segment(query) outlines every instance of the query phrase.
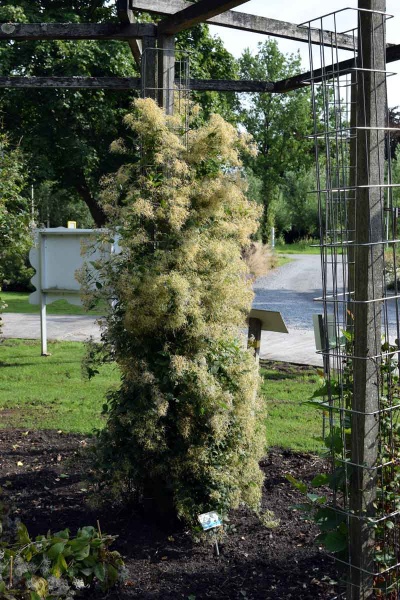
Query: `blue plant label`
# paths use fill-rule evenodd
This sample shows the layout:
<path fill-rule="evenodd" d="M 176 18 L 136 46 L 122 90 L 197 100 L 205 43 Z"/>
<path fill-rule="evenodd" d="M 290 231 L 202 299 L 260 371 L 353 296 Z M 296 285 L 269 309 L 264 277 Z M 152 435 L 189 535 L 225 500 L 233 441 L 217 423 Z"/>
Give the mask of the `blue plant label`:
<path fill-rule="evenodd" d="M 223 525 L 220 516 L 216 512 L 212 511 L 212 512 L 205 513 L 198 516 L 198 519 L 204 531 L 206 531 Z"/>

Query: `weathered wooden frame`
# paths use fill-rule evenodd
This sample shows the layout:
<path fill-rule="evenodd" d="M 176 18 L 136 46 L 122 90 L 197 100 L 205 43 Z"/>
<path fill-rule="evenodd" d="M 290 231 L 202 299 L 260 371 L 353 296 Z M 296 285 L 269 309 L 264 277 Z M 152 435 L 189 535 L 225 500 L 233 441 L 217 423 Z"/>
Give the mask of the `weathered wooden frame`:
<path fill-rule="evenodd" d="M 168 49 L 163 60 L 160 53 L 159 61 L 165 63 L 168 55 L 172 56 L 174 48 L 174 37 L 170 32 L 176 32 L 204 21 L 231 28 L 305 42 L 309 41 L 307 32 L 293 24 L 230 10 L 229 9 L 244 3 L 248 0 L 202 0 L 194 4 L 183 0 L 116 0 L 119 23 L 101 24 L 40 23 L 36 24 L 18 24 L 8 23 L 0 24 L 0 41 L 9 40 L 25 41 L 30 40 L 113 40 L 128 42 L 136 64 L 140 68 L 143 48 L 153 48 Z M 10 76 L 0 78 L 0 88 L 62 88 L 130 90 L 143 90 L 142 79 L 135 77 L 30 77 Z M 190 89 L 198 91 L 238 92 L 261 93 L 285 93 L 308 85 L 311 73 L 303 73 L 278 82 L 231 80 L 210 80 L 190 79 L 189 84 Z M 165 74 L 172 65 L 159 64 L 158 69 L 152 68 L 152 73 L 158 72 L 157 87 L 161 90 L 158 99 L 159 103 L 171 112 L 171 102 L 164 99 L 168 92 L 165 85 Z M 158 26 L 151 23 L 136 23 L 135 12 L 144 11 L 168 16 Z M 354 37 L 344 34 L 339 37 L 338 49 L 354 49 Z M 317 29 L 313 34 L 312 43 L 332 43 L 329 31 L 322 34 Z M 400 59 L 400 45 L 387 47 L 387 63 Z M 332 70 L 348 66 L 349 71 L 355 66 L 352 59 L 332 66 Z"/>

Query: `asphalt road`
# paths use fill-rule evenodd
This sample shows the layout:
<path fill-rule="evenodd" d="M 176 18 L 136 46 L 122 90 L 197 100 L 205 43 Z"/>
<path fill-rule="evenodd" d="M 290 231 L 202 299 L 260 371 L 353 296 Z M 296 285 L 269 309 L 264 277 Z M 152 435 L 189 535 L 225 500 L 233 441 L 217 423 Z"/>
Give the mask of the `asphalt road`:
<path fill-rule="evenodd" d="M 312 314 L 322 312 L 322 303 L 314 302 L 314 298 L 321 296 L 321 264 L 319 255 L 290 255 L 291 261 L 279 268 L 272 271 L 266 276 L 259 278 L 254 287 L 256 296 L 252 307 L 268 310 L 280 311 L 288 329 L 313 330 Z"/>

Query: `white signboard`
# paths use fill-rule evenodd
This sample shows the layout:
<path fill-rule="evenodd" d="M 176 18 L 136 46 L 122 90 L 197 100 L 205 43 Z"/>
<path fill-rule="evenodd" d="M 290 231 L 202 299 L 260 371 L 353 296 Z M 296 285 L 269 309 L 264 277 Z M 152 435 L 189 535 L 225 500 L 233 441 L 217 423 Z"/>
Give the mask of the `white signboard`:
<path fill-rule="evenodd" d="M 100 260 L 111 253 L 120 251 L 117 245 L 105 244 L 100 240 L 105 231 L 100 229 L 76 229 L 60 227 L 56 228 L 40 229 L 35 232 L 35 243 L 30 252 L 29 258 L 32 266 L 36 271 L 31 281 L 36 289 L 29 297 L 29 303 L 41 305 L 41 327 L 42 355 L 47 354 L 46 309 L 46 305 L 60 299 L 66 299 L 70 304 L 82 305 L 80 294 L 80 285 L 76 278 L 76 272 L 86 264 Z"/>
<path fill-rule="evenodd" d="M 46 295 L 46 305 L 60 299 L 64 299 L 74 305 L 83 305 L 80 296 L 80 285 L 76 279 L 76 272 L 83 267 L 84 263 L 99 260 L 111 251 L 111 247 L 100 246 L 99 240 L 104 231 L 100 229 L 76 229 L 60 227 L 56 228 L 37 230 L 35 237 L 35 244 L 32 248 L 29 255 L 30 262 L 36 272 L 31 281 L 37 290 L 29 296 L 29 303 L 34 304 L 40 304 L 42 295 Z"/>

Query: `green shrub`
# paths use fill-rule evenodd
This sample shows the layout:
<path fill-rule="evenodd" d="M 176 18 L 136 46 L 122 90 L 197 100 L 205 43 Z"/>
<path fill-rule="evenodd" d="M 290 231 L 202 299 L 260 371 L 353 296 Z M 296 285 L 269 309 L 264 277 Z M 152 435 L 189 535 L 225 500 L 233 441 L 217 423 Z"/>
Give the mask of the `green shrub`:
<path fill-rule="evenodd" d="M 131 137 L 140 137 L 142 150 L 120 139 L 113 148 L 126 156 L 126 164 L 105 182 L 103 205 L 120 236 L 121 253 L 102 265 L 95 293 L 87 291 L 87 302 L 91 303 L 96 295 L 111 300 L 103 337 L 104 346 L 115 358 L 122 371 L 122 387 L 109 398 L 107 427 L 99 435 L 97 447 L 97 474 L 100 480 L 118 493 L 131 488 L 139 496 L 151 497 L 161 511 L 172 509 L 189 523 L 195 524 L 199 513 L 214 509 L 223 514 L 230 508 L 244 502 L 255 509 L 259 506 L 263 477 L 258 464 L 264 450 L 258 368 L 250 351 L 246 350 L 238 332 L 250 309 L 253 293 L 241 252 L 257 228 L 258 208 L 247 199 L 238 152 L 247 145 L 247 141 L 220 117 L 214 114 L 205 126 L 190 133 L 187 148 L 176 133 L 180 127 L 179 118 L 166 117 L 152 100 L 135 101 L 134 112 L 125 118 Z"/>

